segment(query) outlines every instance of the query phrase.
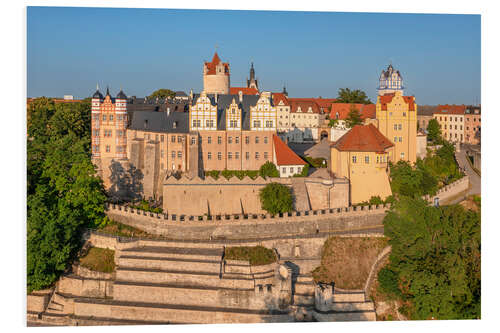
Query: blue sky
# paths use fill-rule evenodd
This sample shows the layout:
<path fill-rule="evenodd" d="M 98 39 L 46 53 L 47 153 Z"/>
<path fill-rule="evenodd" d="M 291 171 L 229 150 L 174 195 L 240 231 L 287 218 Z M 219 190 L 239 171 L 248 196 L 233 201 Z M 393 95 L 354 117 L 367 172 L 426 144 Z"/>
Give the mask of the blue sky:
<path fill-rule="evenodd" d="M 335 97 L 339 88 L 363 89 L 374 102 L 379 74 L 390 62 L 402 73 L 407 94 L 416 96 L 418 104 L 437 104 L 442 103 L 469 104 L 480 100 L 481 86 L 481 28 L 479 15 L 453 15 L 305 12 L 230 11 L 46 7 L 28 7 L 27 16 L 27 97 L 74 95 L 76 99 L 90 96 L 95 90 L 96 83 L 105 88 L 109 84 L 112 94 L 116 94 L 121 86 L 127 95 L 144 96 L 159 88 L 199 92 L 202 88 L 202 62 L 211 60 L 216 46 L 221 59 L 231 64 L 231 86 L 243 86 L 253 60 L 261 90 L 281 91 L 285 83 L 290 97 Z"/>

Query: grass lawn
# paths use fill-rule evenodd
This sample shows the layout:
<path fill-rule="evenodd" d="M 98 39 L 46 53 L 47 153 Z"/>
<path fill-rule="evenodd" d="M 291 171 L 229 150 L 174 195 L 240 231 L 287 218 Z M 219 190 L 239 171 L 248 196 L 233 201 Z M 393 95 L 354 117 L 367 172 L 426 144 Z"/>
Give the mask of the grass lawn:
<path fill-rule="evenodd" d="M 277 259 L 275 252 L 273 250 L 266 248 L 262 246 L 254 246 L 252 247 L 227 247 L 225 250 L 225 259 L 232 260 L 248 260 L 251 266 L 255 266 L 269 264 L 275 262 Z"/>
<path fill-rule="evenodd" d="M 344 289 L 363 289 L 367 279 L 371 268 L 382 249 L 387 246 L 387 239 L 382 237 L 370 238 L 346 237 L 331 237 L 326 240 L 322 250 L 322 254 L 321 265 L 312 272 L 314 281 L 328 283 L 334 282 L 337 287 Z"/>
<path fill-rule="evenodd" d="M 84 257 L 80 258 L 80 265 L 91 270 L 100 272 L 109 273 L 113 272 L 115 268 L 114 255 L 115 251 L 108 249 L 92 247 Z"/>
<path fill-rule="evenodd" d="M 99 231 L 118 236 L 125 237 L 153 238 L 162 238 L 159 236 L 150 234 L 142 230 L 114 221 L 111 221 L 103 227 L 99 228 Z"/>

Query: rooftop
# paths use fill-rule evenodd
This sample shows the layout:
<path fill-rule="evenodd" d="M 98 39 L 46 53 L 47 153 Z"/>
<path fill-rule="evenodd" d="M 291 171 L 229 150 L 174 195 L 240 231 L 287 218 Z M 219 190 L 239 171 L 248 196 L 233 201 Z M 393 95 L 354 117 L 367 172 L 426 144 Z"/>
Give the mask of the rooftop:
<path fill-rule="evenodd" d="M 362 104 L 340 103 L 331 103 L 330 119 L 346 119 L 352 107 L 354 107 L 361 115 L 361 119 L 372 118 L 376 117 L 376 104 Z M 336 116 L 338 112 L 338 117 Z"/>
<path fill-rule="evenodd" d="M 304 161 L 283 142 L 277 135 L 273 135 L 273 140 L 276 156 L 276 161 L 278 166 L 291 165 L 304 165 L 308 164 Z"/>
<path fill-rule="evenodd" d="M 339 139 L 338 141 L 331 145 L 333 147 L 340 151 L 350 151 L 371 152 L 384 153 L 386 149 L 394 146 L 392 142 L 391 142 L 372 124 L 367 125 L 356 125 Z"/>

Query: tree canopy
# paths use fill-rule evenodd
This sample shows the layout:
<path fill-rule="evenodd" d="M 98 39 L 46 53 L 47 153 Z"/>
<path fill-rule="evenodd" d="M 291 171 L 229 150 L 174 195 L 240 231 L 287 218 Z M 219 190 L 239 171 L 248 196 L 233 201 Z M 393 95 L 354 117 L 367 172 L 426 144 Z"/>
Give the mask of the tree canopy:
<path fill-rule="evenodd" d="M 411 319 L 465 319 L 480 318 L 481 286 L 480 256 L 481 252 L 480 241 L 480 213 L 465 209 L 458 205 L 438 207 L 429 206 L 427 202 L 419 198 L 402 197 L 393 206 L 384 219 L 384 233 L 389 239 L 389 243 L 392 247 L 388 265 L 378 273 L 379 281 L 381 291 L 402 301 L 403 305 L 399 310 Z"/>
<path fill-rule="evenodd" d="M 259 175 L 264 178 L 271 177 L 279 177 L 280 175 L 278 170 L 274 163 L 270 162 L 271 161 L 267 161 L 260 167 L 259 171 Z"/>
<path fill-rule="evenodd" d="M 358 111 L 354 105 L 350 105 L 350 110 L 346 119 L 346 126 L 349 128 L 351 128 L 355 126 L 363 123 L 360 112 Z"/>
<path fill-rule="evenodd" d="M 440 144 L 443 142 L 441 130 L 440 126 L 438 122 L 435 118 L 434 118 L 429 121 L 427 128 L 428 135 L 428 139 L 434 144 Z"/>
<path fill-rule="evenodd" d="M 352 103 L 367 104 L 371 104 L 371 102 L 364 91 L 357 89 L 352 91 L 348 88 L 340 88 L 338 92 L 338 95 L 336 100 L 335 103 Z"/>
<path fill-rule="evenodd" d="M 42 289 L 51 285 L 65 269 L 80 247 L 82 228 L 98 225 L 104 217 L 104 203 L 106 199 L 101 180 L 96 174 L 95 168 L 90 159 L 90 103 L 86 101 L 79 103 L 66 103 L 56 104 L 50 99 L 43 98 L 32 101 L 28 111 L 30 119 L 28 123 L 27 160 L 28 177 L 27 198 L 27 277 L 28 291 Z"/>
<path fill-rule="evenodd" d="M 271 214 L 275 214 L 288 212 L 292 211 L 293 207 L 293 199 L 292 194 L 290 188 L 282 184 L 276 183 L 270 183 L 260 190 L 259 194 L 262 207 L 262 209 L 266 211 Z"/>
<path fill-rule="evenodd" d="M 176 93 L 173 91 L 169 89 L 159 89 L 155 91 L 150 95 L 149 94 L 148 98 L 161 98 L 159 99 L 171 98 L 175 97 Z"/>

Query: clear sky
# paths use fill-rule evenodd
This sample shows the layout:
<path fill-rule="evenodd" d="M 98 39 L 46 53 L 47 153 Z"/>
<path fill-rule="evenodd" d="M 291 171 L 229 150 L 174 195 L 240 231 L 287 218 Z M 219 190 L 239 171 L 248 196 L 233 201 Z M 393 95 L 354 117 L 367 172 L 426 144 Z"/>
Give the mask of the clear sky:
<path fill-rule="evenodd" d="M 202 62 L 211 60 L 216 46 L 222 60 L 231 64 L 231 86 L 245 86 L 251 61 L 253 61 L 261 90 L 279 92 L 285 83 L 290 97 L 336 97 L 339 88 L 363 89 L 374 102 L 379 74 L 391 62 L 402 74 L 407 95 L 415 95 L 418 104 L 469 104 L 480 101 L 481 85 L 481 24 L 479 15 L 453 15 L 305 12 L 229 11 L 47 7 L 27 7 L 27 97 L 47 96 L 58 97 L 69 94 L 79 98 L 88 97 L 95 91 L 96 83 L 101 87 L 109 86 L 114 96 L 122 86 L 126 95 L 142 97 L 159 88 L 199 92 L 202 88 Z"/>

